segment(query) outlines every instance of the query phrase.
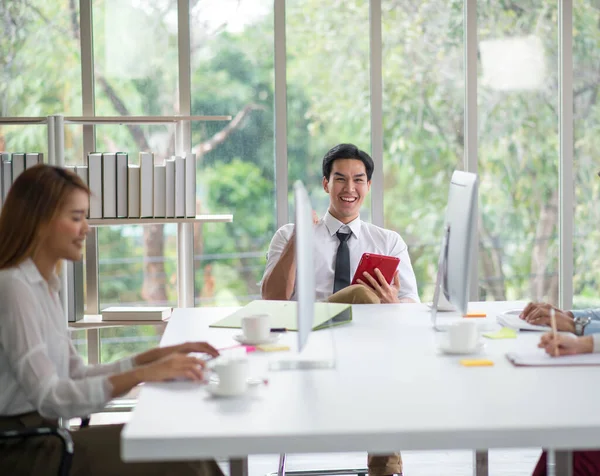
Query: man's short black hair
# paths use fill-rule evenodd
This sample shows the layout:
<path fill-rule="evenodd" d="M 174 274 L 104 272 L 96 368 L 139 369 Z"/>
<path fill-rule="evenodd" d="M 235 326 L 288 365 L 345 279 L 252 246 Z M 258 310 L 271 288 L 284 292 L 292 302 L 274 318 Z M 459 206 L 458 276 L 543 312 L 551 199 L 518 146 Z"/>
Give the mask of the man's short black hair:
<path fill-rule="evenodd" d="M 323 175 L 328 181 L 330 176 L 333 162 L 339 159 L 356 159 L 362 161 L 365 166 L 368 181 L 370 182 L 374 168 L 374 163 L 371 157 L 365 152 L 359 149 L 355 145 L 343 143 L 337 145 L 328 151 L 324 156 L 322 164 Z"/>

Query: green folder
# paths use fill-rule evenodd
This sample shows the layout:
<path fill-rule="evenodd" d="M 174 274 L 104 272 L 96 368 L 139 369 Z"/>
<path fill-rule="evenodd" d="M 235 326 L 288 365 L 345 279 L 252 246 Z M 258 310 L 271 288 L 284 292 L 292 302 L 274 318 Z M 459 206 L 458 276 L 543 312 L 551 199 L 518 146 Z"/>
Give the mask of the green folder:
<path fill-rule="evenodd" d="M 241 328 L 241 321 L 243 317 L 259 314 L 266 314 L 271 315 L 270 326 L 274 328 L 284 328 L 290 331 L 297 331 L 297 301 L 254 300 L 242 308 L 221 320 L 214 323 L 209 327 L 224 328 Z M 317 302 L 315 305 L 315 310 L 312 330 L 317 330 L 327 328 L 331 326 L 347 323 L 352 320 L 352 306 L 348 304 Z"/>

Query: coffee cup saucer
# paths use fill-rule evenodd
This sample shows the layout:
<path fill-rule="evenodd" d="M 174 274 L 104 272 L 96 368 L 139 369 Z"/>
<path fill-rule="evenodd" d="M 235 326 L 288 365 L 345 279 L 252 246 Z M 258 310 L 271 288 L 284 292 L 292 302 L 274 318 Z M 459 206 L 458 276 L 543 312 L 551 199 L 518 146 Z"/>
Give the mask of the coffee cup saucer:
<path fill-rule="evenodd" d="M 462 355 L 475 354 L 481 352 L 485 347 L 485 342 L 481 339 L 480 339 L 474 349 L 467 351 L 462 350 L 458 350 L 451 348 L 447 340 L 442 341 L 439 345 L 439 349 L 440 349 L 442 353 L 450 355 Z"/>
<path fill-rule="evenodd" d="M 248 392 L 248 386 L 242 392 L 238 391 L 232 392 L 227 390 L 220 386 L 218 381 L 210 381 L 204 386 L 209 394 L 214 397 L 225 397 L 229 398 L 242 396 Z"/>
<path fill-rule="evenodd" d="M 233 337 L 236 341 L 244 345 L 254 345 L 271 344 L 276 342 L 280 338 L 281 334 L 275 332 L 271 332 L 268 338 L 263 340 L 256 340 L 250 339 L 246 337 L 242 334 L 238 334 Z"/>
<path fill-rule="evenodd" d="M 237 397 L 242 396 L 246 394 L 251 390 L 263 385 L 267 385 L 267 380 L 256 377 L 249 377 L 247 380 L 247 384 L 246 388 L 242 391 L 231 392 L 224 389 L 219 385 L 219 380 L 217 376 L 212 376 L 205 385 L 206 390 L 211 396 L 216 397 Z"/>

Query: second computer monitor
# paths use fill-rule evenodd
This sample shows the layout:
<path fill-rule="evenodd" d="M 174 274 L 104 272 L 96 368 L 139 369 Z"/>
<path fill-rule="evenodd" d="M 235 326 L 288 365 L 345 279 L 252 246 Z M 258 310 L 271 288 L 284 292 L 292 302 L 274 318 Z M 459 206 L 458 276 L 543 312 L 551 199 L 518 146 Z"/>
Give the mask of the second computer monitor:
<path fill-rule="evenodd" d="M 460 171 L 455 171 L 452 176 L 450 185 L 444 225 L 444 234 L 438 267 L 438 277 L 434 296 L 433 311 L 435 312 L 440 291 L 464 316 L 467 312 L 469 297 L 469 289 L 472 259 L 472 248 L 477 245 L 474 239 L 477 221 L 476 217 L 477 191 L 477 174 Z"/>

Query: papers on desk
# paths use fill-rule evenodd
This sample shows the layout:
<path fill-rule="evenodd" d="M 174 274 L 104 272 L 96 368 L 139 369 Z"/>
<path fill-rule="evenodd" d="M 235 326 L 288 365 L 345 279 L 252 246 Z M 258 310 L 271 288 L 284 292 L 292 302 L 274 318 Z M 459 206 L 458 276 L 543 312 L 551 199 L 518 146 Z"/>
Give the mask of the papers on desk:
<path fill-rule="evenodd" d="M 540 349 L 539 351 L 507 353 L 506 355 L 509 361 L 516 366 L 589 366 L 600 365 L 600 354 L 596 353 L 592 354 L 587 354 L 553 357 Z"/>
<path fill-rule="evenodd" d="M 523 309 L 515 309 L 513 310 L 506 311 L 497 316 L 497 321 L 502 325 L 514 329 L 518 330 L 539 331 L 546 332 L 550 330 L 550 326 L 542 326 L 530 324 L 524 320 L 519 317 L 519 316 Z"/>

